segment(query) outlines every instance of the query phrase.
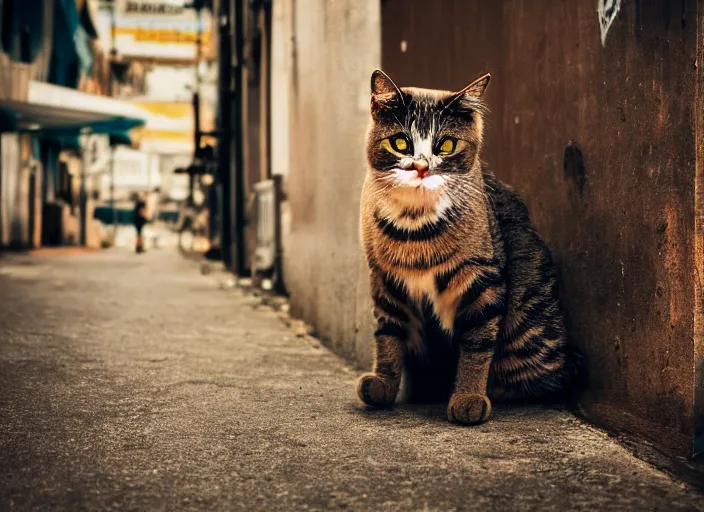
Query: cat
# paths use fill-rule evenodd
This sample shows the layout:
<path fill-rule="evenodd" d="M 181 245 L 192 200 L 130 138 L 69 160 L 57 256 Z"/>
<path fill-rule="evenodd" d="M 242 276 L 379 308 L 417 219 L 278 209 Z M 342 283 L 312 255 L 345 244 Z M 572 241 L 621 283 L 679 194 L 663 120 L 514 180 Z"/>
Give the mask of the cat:
<path fill-rule="evenodd" d="M 379 69 L 371 77 L 371 120 L 366 138 L 368 169 L 361 197 L 361 242 L 368 263 L 376 323 L 373 372 L 362 375 L 357 384 L 357 395 L 368 406 L 387 407 L 395 403 L 404 375 L 410 400 L 448 400 L 448 420 L 463 424 L 480 424 L 491 416 L 492 400 L 549 401 L 565 399 L 573 393 L 584 370 L 583 357 L 568 344 L 555 267 L 548 246 L 531 223 L 527 207 L 517 192 L 497 179 L 481 160 L 485 122 L 488 112 L 483 96 L 491 78 L 488 73 L 458 92 L 399 87 Z"/>

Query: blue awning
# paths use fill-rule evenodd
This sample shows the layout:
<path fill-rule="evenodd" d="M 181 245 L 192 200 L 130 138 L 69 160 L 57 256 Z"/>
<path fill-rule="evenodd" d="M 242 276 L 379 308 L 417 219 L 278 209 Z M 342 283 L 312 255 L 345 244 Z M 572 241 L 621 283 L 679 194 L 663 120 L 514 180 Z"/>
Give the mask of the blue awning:
<path fill-rule="evenodd" d="M 46 138 L 57 140 L 73 140 L 80 134 L 92 133 L 114 135 L 119 141 L 129 137 L 130 130 L 145 124 L 149 114 L 129 103 L 112 98 L 81 92 L 68 88 L 40 82 L 30 81 L 27 101 L 0 100 L 0 131 L 36 133 Z"/>
<path fill-rule="evenodd" d="M 80 149 L 79 139 L 81 134 L 89 133 L 98 134 L 109 134 L 110 146 L 124 145 L 131 146 L 133 142 L 129 134 L 130 130 L 144 125 L 143 121 L 133 119 L 117 118 L 110 120 L 99 122 L 90 123 L 82 126 L 64 127 L 57 129 L 53 129 L 39 130 L 38 133 L 41 137 L 58 141 L 67 149 Z"/>
<path fill-rule="evenodd" d="M 120 146 L 118 145 L 132 146 L 133 142 L 128 132 L 124 132 L 110 133 L 110 137 L 109 140 L 110 146 Z"/>
<path fill-rule="evenodd" d="M 70 136 L 67 135 L 52 137 L 51 136 L 43 137 L 58 142 L 62 150 L 72 150 L 78 152 L 81 148 L 80 142 L 80 138 L 78 134 Z"/>
<path fill-rule="evenodd" d="M 70 124 L 59 127 L 51 127 L 41 128 L 34 130 L 44 134 L 57 136 L 79 134 L 93 133 L 100 134 L 123 134 L 129 132 L 131 129 L 145 125 L 144 120 L 118 117 L 108 119 L 71 125 Z"/>

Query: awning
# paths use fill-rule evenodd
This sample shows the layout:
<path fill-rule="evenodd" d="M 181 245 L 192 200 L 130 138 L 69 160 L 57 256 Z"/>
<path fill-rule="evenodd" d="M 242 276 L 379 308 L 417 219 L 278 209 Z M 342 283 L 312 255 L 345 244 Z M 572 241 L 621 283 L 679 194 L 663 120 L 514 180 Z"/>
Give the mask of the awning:
<path fill-rule="evenodd" d="M 132 146 L 132 141 L 128 134 L 110 134 L 110 145 L 113 146 L 123 145 L 126 146 Z"/>
<path fill-rule="evenodd" d="M 29 85 L 27 101 L 0 100 L 0 131 L 34 132 L 53 138 L 65 137 L 69 138 L 81 133 L 95 133 L 112 134 L 123 137 L 132 129 L 144 125 L 150 117 L 148 113 L 126 102 L 107 97 L 82 92 L 72 89 L 42 82 L 31 81 Z"/>

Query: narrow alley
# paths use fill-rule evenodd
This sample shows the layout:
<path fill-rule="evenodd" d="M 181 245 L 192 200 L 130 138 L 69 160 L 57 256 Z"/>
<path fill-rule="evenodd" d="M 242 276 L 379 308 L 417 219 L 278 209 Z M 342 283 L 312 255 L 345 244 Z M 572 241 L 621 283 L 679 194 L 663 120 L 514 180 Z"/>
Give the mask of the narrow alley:
<path fill-rule="evenodd" d="M 273 311 L 252 307 L 253 299 L 241 291 L 219 289 L 217 277 L 199 275 L 198 266 L 170 250 L 151 251 L 142 256 L 117 250 L 59 256 L 4 255 L 0 260 L 0 501 L 0 510 L 329 510 L 334 509 L 373 510 L 698 510 L 704 502 L 700 494 L 639 460 L 601 432 L 586 426 L 567 412 L 534 408 L 497 408 L 492 421 L 473 429 L 448 424 L 444 408 L 399 407 L 392 411 L 366 412 L 357 402 L 354 389 L 357 372 L 311 338 L 296 338 Z"/>

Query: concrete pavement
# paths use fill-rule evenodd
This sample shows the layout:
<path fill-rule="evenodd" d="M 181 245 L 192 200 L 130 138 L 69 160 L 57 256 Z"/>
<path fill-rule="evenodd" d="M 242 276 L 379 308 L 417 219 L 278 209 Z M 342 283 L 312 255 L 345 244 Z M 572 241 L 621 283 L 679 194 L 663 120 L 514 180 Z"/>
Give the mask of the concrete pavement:
<path fill-rule="evenodd" d="M 447 424 L 444 407 L 399 407 L 391 411 L 365 411 L 357 402 L 354 391 L 357 372 L 310 338 L 296 338 L 272 311 L 252 308 L 252 299 L 238 291 L 221 291 L 212 277 L 200 276 L 195 264 L 182 260 L 172 247 L 137 256 L 123 249 L 88 254 L 47 257 L 5 256 L 0 261 L 0 510 L 337 510 L 704 510 L 704 496 L 640 461 L 601 432 L 583 424 L 565 411 L 536 408 L 496 408 L 491 422 L 473 429 Z"/>

